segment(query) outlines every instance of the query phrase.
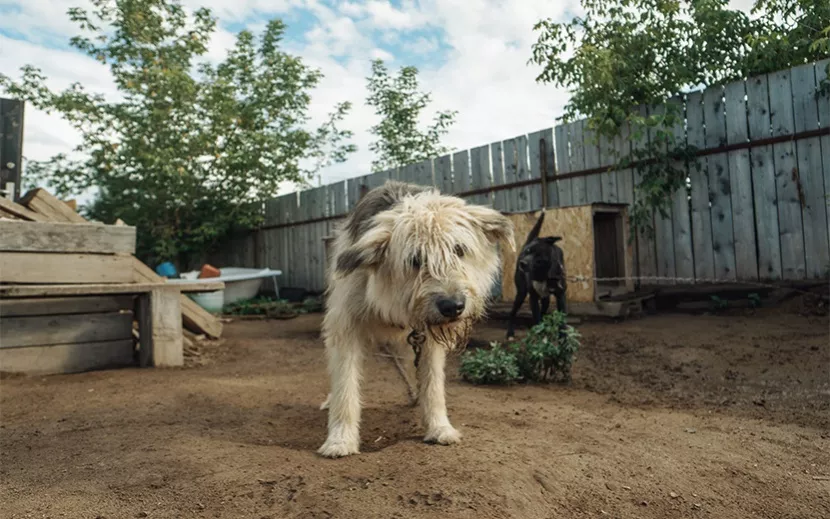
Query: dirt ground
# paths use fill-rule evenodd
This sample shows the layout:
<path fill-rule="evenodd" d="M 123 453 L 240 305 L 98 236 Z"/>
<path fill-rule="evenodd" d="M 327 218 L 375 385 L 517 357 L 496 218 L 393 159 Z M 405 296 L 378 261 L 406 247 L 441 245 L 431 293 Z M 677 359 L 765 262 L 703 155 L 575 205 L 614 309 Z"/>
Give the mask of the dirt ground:
<path fill-rule="evenodd" d="M 448 402 L 451 422 L 465 435 L 462 444 L 448 447 L 422 444 L 417 411 L 407 405 L 404 387 L 388 359 L 371 356 L 367 368 L 361 454 L 340 460 L 321 459 L 314 453 L 326 436 L 326 414 L 318 409 L 327 392 L 318 314 L 285 321 L 236 321 L 227 325 L 223 343 L 203 346 L 199 361 L 183 369 L 113 370 L 67 376 L 5 378 L 0 386 L 0 504 L 2 518 L 407 518 L 412 517 L 517 518 L 623 517 L 630 518 L 830 518 L 830 355 L 828 318 L 775 309 L 721 315 L 659 315 L 617 323 L 596 322 L 577 325 L 584 338 L 570 386 L 475 387 L 458 380 L 456 357 L 449 366 Z M 501 339 L 504 323 L 490 323 L 477 329 L 477 340 Z"/>

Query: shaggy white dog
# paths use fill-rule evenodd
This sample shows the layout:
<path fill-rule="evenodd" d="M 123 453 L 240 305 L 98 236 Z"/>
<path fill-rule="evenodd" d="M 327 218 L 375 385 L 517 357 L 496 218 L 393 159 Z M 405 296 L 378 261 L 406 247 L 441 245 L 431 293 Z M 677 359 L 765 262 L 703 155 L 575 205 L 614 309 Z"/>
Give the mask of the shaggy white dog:
<path fill-rule="evenodd" d="M 496 278 L 500 265 L 496 244 L 500 241 L 514 248 L 512 223 L 497 211 L 483 206 L 469 205 L 461 198 L 439 194 L 438 190 L 392 181 L 365 194 L 337 233 L 328 272 L 327 307 L 322 327 L 332 390 L 321 408 L 328 408 L 328 437 L 317 452 L 327 457 L 341 457 L 359 452 L 359 426 L 361 410 L 360 388 L 364 353 L 382 342 L 404 344 L 410 335 L 419 338 L 418 397 L 426 430 L 425 441 L 448 445 L 460 441 L 460 434 L 449 422 L 445 401 L 445 361 L 448 350 L 466 345 L 473 322 L 482 317 L 490 290 Z"/>

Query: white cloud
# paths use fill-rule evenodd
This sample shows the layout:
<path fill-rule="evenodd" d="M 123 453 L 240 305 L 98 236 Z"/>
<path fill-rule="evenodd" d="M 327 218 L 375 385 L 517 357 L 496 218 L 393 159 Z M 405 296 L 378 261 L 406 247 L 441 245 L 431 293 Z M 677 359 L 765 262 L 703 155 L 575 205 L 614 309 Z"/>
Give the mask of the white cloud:
<path fill-rule="evenodd" d="M 420 55 L 428 54 L 437 51 L 439 48 L 439 42 L 434 38 L 429 38 L 421 36 L 413 41 L 404 43 L 404 48 L 410 52 Z"/>
<path fill-rule="evenodd" d="M 422 87 L 433 92 L 433 104 L 429 110 L 458 109 L 457 122 L 446 139 L 448 144 L 462 150 L 553 126 L 568 97 L 565 91 L 534 82 L 539 69 L 527 63 L 536 35 L 531 28 L 541 18 L 560 18 L 581 11 L 579 0 L 556 2 L 511 2 L 504 0 L 406 0 L 394 3 L 379 0 L 334 2 L 319 0 L 184 0 L 186 7 L 210 6 L 223 23 L 242 24 L 260 34 L 267 18 L 291 14 L 289 24 L 298 7 L 310 11 L 317 20 L 301 41 L 285 41 L 286 50 L 301 55 L 309 65 L 320 68 L 325 76 L 312 98 L 310 109 L 312 124 L 320 124 L 338 102 L 349 100 L 355 106 L 343 124 L 354 131 L 359 151 L 346 163 L 332 166 L 323 173 L 324 183 L 368 173 L 371 161 L 369 128 L 378 121 L 372 109 L 365 105 L 365 82 L 373 58 L 385 59 L 392 68 L 409 64 L 396 61 L 398 49 L 413 53 L 431 53 L 442 47 L 448 49 L 440 62 L 420 64 Z M 64 13 L 69 6 L 89 4 L 89 0 L 0 0 L 0 9 L 14 5 L 15 11 L 0 18 L 0 29 L 24 35 L 28 42 L 0 36 L 0 70 L 11 71 L 28 62 L 41 67 L 50 79 L 50 85 L 59 88 L 80 80 L 91 90 L 114 93 L 106 68 L 75 52 L 50 50 L 46 47 L 77 32 Z M 55 153 L 69 150 L 77 141 L 77 134 L 56 116 L 50 116 L 28 108 L 24 152 L 29 158 L 44 159 Z M 224 29 L 215 34 L 207 58 L 214 61 L 222 58 L 236 36 Z M 732 0 L 732 4 L 747 10 L 752 0 Z"/>
<path fill-rule="evenodd" d="M 384 28 L 397 29 L 413 29 L 421 26 L 426 19 L 423 12 L 416 9 L 413 2 L 402 2 L 402 9 L 395 8 L 390 2 L 377 0 L 372 0 L 366 3 L 366 10 L 373 25 Z"/>

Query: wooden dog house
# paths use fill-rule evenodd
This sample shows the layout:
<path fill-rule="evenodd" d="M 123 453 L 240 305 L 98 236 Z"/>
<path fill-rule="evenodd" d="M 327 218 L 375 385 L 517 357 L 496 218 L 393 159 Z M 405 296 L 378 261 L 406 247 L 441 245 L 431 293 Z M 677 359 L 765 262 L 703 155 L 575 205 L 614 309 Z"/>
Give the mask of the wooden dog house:
<path fill-rule="evenodd" d="M 633 271 L 633 244 L 629 243 L 629 224 L 626 204 L 593 203 L 595 204 L 546 209 L 540 236 L 559 236 L 563 239 L 557 243 L 563 250 L 568 281 L 567 298 L 568 312 L 575 315 L 584 314 L 615 315 L 625 310 L 619 302 L 603 301 L 611 296 L 616 298 L 634 292 Z M 517 257 L 530 231 L 538 219 L 541 211 L 507 214 L 514 225 L 515 252 L 508 247 L 500 247 L 503 266 L 501 288 L 501 302 L 507 304 L 512 304 L 516 294 L 514 278 Z M 597 278 L 624 278 L 616 281 L 596 281 Z"/>

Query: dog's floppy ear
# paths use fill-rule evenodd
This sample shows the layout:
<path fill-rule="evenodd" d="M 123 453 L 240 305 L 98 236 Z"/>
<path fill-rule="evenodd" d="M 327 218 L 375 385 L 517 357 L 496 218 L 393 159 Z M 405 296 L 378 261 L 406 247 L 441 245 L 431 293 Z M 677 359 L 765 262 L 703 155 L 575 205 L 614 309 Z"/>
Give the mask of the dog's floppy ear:
<path fill-rule="evenodd" d="M 552 245 L 561 240 L 562 240 L 562 237 L 558 236 L 553 236 L 549 237 L 545 237 L 539 239 L 546 242 Z"/>
<path fill-rule="evenodd" d="M 380 227 L 375 227 L 366 233 L 356 242 L 337 256 L 335 271 L 338 276 L 344 276 L 362 267 L 368 267 L 375 266 L 381 262 L 388 246 L 391 234 L 388 230 Z"/>
<path fill-rule="evenodd" d="M 488 207 L 476 205 L 468 205 L 467 207 L 469 212 L 476 222 L 481 228 L 490 241 L 494 242 L 505 241 L 510 247 L 512 251 L 516 250 L 514 239 L 514 229 L 513 224 L 508 218 L 497 211 Z"/>

